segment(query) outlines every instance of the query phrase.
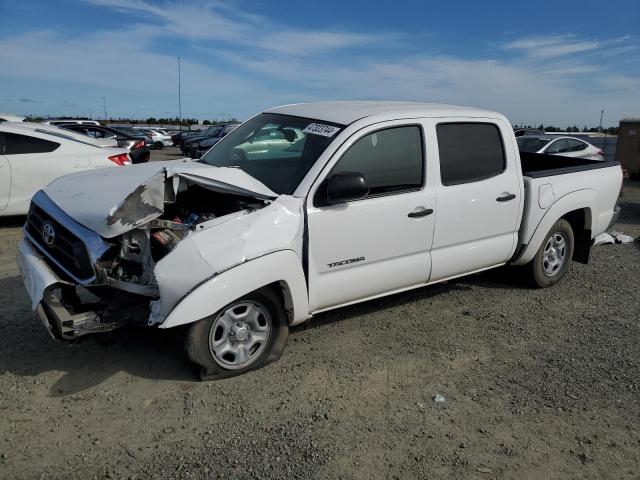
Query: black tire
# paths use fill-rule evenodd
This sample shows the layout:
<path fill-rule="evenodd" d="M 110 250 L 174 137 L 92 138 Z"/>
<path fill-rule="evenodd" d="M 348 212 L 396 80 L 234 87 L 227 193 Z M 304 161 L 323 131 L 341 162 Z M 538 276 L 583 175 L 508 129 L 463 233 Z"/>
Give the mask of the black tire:
<path fill-rule="evenodd" d="M 567 270 L 573 256 L 575 242 L 573 230 L 569 222 L 564 219 L 559 219 L 551 228 L 545 237 L 538 251 L 532 261 L 528 264 L 530 280 L 533 286 L 539 288 L 546 288 L 555 284 L 563 277 Z M 560 266 L 554 271 L 550 271 L 551 267 L 545 253 L 552 238 L 564 238 L 566 246 L 563 253 L 563 260 Z M 557 255 L 554 250 L 553 255 Z"/>
<path fill-rule="evenodd" d="M 184 350 L 189 360 L 198 367 L 201 380 L 210 380 L 230 377 L 240 375 L 247 372 L 261 368 L 279 359 L 287 342 L 288 334 L 288 320 L 279 294 L 271 288 L 263 288 L 232 302 L 213 315 L 190 325 L 184 337 Z M 214 353 L 210 347 L 210 339 L 211 331 L 217 318 L 235 305 L 248 302 L 252 302 L 263 306 L 268 310 L 271 322 L 271 330 L 266 343 L 260 354 L 245 367 L 231 369 L 223 367 L 219 359 L 214 358 Z"/>
<path fill-rule="evenodd" d="M 155 142 L 154 145 L 155 148 L 160 150 L 164 149 L 164 144 L 161 142 Z"/>

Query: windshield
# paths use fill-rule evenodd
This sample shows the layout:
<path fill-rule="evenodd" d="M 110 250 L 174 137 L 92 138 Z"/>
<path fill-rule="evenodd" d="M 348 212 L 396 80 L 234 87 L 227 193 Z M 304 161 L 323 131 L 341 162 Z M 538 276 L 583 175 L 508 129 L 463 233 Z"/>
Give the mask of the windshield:
<path fill-rule="evenodd" d="M 202 132 L 199 136 L 207 137 L 218 136 L 223 127 L 219 126 L 212 126 Z"/>
<path fill-rule="evenodd" d="M 278 194 L 292 194 L 310 169 L 331 142 L 342 129 L 342 125 L 300 117 L 267 113 L 263 113 L 243 124 L 231 132 L 205 154 L 199 161 L 213 166 L 239 168 L 259 181 Z"/>
<path fill-rule="evenodd" d="M 549 143 L 549 139 L 533 137 L 528 137 L 524 136 L 522 137 L 518 137 L 516 140 L 520 151 L 533 153 L 537 152 L 542 149 L 545 145 Z"/>

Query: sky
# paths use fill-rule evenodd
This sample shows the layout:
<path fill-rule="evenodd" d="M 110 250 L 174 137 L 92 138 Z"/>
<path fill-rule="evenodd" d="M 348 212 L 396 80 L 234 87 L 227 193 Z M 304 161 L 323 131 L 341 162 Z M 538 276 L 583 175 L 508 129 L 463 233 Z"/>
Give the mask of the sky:
<path fill-rule="evenodd" d="M 605 126 L 614 126 L 625 116 L 640 115 L 640 0 L 566 0 L 526 2 L 513 1 L 341 0 L 306 1 L 268 0 L 0 0 L 0 112 L 25 115 L 86 116 L 103 119 L 105 107 L 109 118 L 178 117 L 178 56 L 181 63 L 181 106 L 183 118 L 218 119 L 233 117 L 243 120 L 267 108 L 282 104 L 328 100 L 410 100 L 480 107 L 502 112 L 515 124 L 597 126 L 603 109 Z"/>

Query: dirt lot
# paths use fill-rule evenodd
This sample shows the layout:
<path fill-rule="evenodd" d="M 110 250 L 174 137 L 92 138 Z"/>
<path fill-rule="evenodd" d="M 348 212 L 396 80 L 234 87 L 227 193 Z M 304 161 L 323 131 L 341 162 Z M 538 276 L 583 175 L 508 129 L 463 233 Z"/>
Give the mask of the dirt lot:
<path fill-rule="evenodd" d="M 0 478 L 195 478 L 248 479 L 277 478 L 412 479 L 416 478 L 525 479 L 636 479 L 640 477 L 640 244 L 595 247 L 590 266 L 574 264 L 565 280 L 550 290 L 530 290 L 518 282 L 518 271 L 502 269 L 435 287 L 418 290 L 320 315 L 307 325 L 294 330 L 280 362 L 242 377 L 200 384 L 180 356 L 175 333 L 125 329 L 110 336 L 93 338 L 72 347 L 56 344 L 34 320 L 17 271 L 15 255 L 21 219 L 2 222 L 0 234 Z M 617 228 L 637 238 L 640 234 L 640 183 L 628 182 L 624 199 L 624 214 Z M 444 404 L 432 400 L 437 393 L 445 397 Z"/>

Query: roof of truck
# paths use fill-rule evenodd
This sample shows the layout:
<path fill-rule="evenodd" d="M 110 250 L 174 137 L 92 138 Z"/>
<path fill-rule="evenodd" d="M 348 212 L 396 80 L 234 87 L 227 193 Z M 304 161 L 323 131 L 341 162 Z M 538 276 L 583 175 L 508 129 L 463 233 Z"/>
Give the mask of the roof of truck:
<path fill-rule="evenodd" d="M 396 116 L 400 118 L 425 116 L 426 117 L 446 117 L 450 116 L 475 117 L 494 117 L 499 114 L 487 110 L 441 104 L 414 102 L 368 101 L 330 101 L 326 102 L 305 103 L 288 105 L 277 107 L 267 110 L 267 112 L 305 117 L 346 125 L 350 124 L 362 118 L 374 116 Z"/>

